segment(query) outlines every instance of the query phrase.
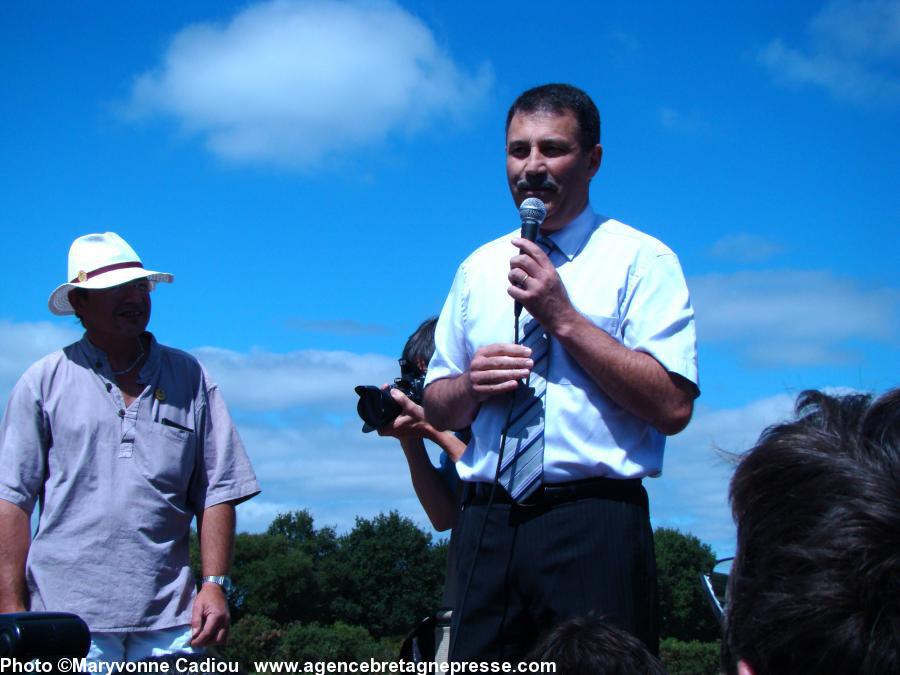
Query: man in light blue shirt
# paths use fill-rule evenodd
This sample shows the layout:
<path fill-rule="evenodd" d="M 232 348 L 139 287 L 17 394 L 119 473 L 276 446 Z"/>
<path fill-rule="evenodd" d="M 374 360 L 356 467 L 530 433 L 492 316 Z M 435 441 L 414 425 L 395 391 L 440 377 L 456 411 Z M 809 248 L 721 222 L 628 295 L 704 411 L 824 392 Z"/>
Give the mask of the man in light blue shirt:
<path fill-rule="evenodd" d="M 547 85 L 524 92 L 511 107 L 507 121 L 507 178 L 516 205 L 533 196 L 544 202 L 547 211 L 538 245 L 512 233 L 479 248 L 461 264 L 436 328 L 436 352 L 429 366 L 425 394 L 425 415 L 438 428 L 472 427 L 473 437 L 456 468 L 468 487 L 460 525 L 459 596 L 455 605 L 453 657 L 459 660 L 516 660 L 539 634 L 566 618 L 595 611 L 638 636 L 655 652 L 658 648 L 655 565 L 647 502 L 641 479 L 661 473 L 665 435 L 677 433 L 688 423 L 699 391 L 693 310 L 678 259 L 664 244 L 622 223 L 596 214 L 589 204 L 589 184 L 600 166 L 599 113 L 587 94 L 569 85 Z M 543 452 L 538 485 L 523 498 L 515 498 L 495 481 L 504 431 L 513 427 L 511 398 L 537 367 L 538 360 L 547 386 L 541 395 Z M 531 348 L 515 343 L 514 300 L 520 303 L 542 330 L 548 347 L 533 361 Z M 512 443 L 504 447 L 504 471 L 511 457 Z"/>

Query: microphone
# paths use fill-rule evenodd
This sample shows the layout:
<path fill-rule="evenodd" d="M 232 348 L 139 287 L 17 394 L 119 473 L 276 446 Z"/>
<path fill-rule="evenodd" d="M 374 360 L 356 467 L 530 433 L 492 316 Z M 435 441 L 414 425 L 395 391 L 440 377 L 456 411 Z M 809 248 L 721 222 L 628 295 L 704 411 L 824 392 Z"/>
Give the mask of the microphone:
<path fill-rule="evenodd" d="M 544 204 L 540 199 L 533 197 L 524 199 L 519 208 L 519 212 L 521 221 L 521 237 L 533 242 L 536 240 L 539 228 L 546 216 L 546 209 Z M 520 317 L 522 309 L 521 303 L 517 301 L 514 304 L 514 313 L 516 320 Z"/>
<path fill-rule="evenodd" d="M 538 198 L 531 197 L 524 199 L 519 208 L 519 212 L 521 221 L 521 237 L 533 242 L 536 240 L 539 227 L 543 222 L 546 216 L 546 209 L 544 203 Z"/>

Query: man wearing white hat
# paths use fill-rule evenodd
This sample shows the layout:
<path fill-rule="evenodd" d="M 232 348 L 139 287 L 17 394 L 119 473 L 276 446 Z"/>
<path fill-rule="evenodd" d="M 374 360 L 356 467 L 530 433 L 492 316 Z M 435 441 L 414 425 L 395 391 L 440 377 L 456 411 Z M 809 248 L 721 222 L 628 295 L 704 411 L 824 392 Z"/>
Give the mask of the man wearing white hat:
<path fill-rule="evenodd" d="M 158 282 L 172 283 L 173 275 L 145 269 L 136 252 L 115 232 L 80 236 L 70 247 L 68 281 L 53 291 L 48 306 L 55 315 L 77 315 L 86 330 L 83 339 L 34 363 L 14 386 L 0 429 L 0 562 L 0 611 L 68 611 L 80 615 L 92 630 L 91 658 L 114 662 L 185 651 L 223 642 L 230 627 L 226 595 L 235 524 L 234 505 L 260 492 L 244 448 L 218 390 L 199 363 L 187 353 L 158 344 L 146 329 L 151 313 L 150 293 Z M 198 592 L 189 564 L 189 529 L 196 515 L 204 576 Z M 37 533 L 30 537 L 30 517 L 37 501 L 41 504 Z"/>

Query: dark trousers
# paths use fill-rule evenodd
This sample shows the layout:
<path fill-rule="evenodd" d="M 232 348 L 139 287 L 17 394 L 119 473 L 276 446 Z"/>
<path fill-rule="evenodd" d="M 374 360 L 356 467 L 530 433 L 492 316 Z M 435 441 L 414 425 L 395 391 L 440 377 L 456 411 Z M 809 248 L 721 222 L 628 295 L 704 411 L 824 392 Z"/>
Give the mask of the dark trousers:
<path fill-rule="evenodd" d="M 653 541 L 645 489 L 638 482 L 626 499 L 621 495 L 580 497 L 555 503 L 524 506 L 508 503 L 493 503 L 488 513 L 487 500 L 475 498 L 464 504 L 458 524 L 457 599 L 454 605 L 452 661 L 520 661 L 536 644 L 541 637 L 565 619 L 593 613 L 639 637 L 653 654 L 658 653 L 658 605 Z M 479 545 L 479 535 L 486 515 L 487 523 Z"/>

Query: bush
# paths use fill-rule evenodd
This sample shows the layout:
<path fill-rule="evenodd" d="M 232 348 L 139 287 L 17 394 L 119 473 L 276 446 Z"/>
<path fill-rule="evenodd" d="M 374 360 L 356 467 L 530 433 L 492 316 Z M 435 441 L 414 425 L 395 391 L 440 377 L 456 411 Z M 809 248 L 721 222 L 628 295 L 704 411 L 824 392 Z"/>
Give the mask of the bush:
<path fill-rule="evenodd" d="M 393 660 L 397 654 L 389 652 L 384 644 L 374 639 L 366 629 L 358 626 L 351 626 L 341 622 L 337 622 L 330 626 L 324 626 L 317 623 L 304 623 L 295 622 L 285 628 L 277 655 L 277 659 L 305 662 L 362 662 L 372 658 L 378 660 Z"/>
<path fill-rule="evenodd" d="M 721 672 L 720 667 L 720 642 L 681 641 L 673 638 L 665 638 L 660 645 L 660 657 L 670 675 L 717 675 Z"/>
<path fill-rule="evenodd" d="M 247 672 L 252 672 L 252 661 L 269 660 L 273 659 L 279 647 L 283 632 L 282 627 L 270 618 L 262 615 L 248 614 L 233 625 L 229 634 L 228 644 L 217 649 L 218 653 L 225 659 L 229 661 L 238 661 L 243 669 Z"/>
<path fill-rule="evenodd" d="M 348 625 L 363 626 L 378 639 L 405 635 L 420 618 L 431 613 L 439 606 L 446 562 L 445 549 L 436 549 L 431 537 L 410 520 L 393 511 L 388 514 L 381 514 L 372 519 L 357 518 L 355 528 L 339 538 L 337 551 L 322 561 L 323 577 L 327 580 L 323 594 L 330 600 L 329 611 L 316 618 L 323 623 L 342 622 Z"/>

